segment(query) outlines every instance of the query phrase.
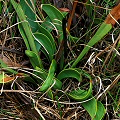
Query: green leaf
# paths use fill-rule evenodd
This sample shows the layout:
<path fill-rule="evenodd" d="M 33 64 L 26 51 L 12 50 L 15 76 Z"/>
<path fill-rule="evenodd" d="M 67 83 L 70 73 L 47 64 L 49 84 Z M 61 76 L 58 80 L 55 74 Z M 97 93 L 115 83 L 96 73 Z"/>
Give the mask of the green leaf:
<path fill-rule="evenodd" d="M 73 68 L 68 68 L 70 69 L 65 69 L 60 72 L 57 77 L 60 81 L 61 80 L 67 78 L 74 78 L 78 80 L 78 81 L 82 81 L 81 77 L 81 73 L 77 70 Z"/>
<path fill-rule="evenodd" d="M 94 98 L 84 103 L 82 103 L 82 105 L 89 114 L 91 117 L 93 119 L 97 112 L 97 100 Z M 98 118 L 98 120 L 99 120 L 99 119 Z"/>
<path fill-rule="evenodd" d="M 67 68 L 69 69 L 65 69 L 60 72 L 57 77 L 60 81 L 61 80 L 67 78 L 74 78 L 78 80 L 80 83 L 82 80 L 82 76 L 84 76 L 91 80 L 91 76 L 86 72 L 85 71 L 78 68 Z"/>
<path fill-rule="evenodd" d="M 39 29 L 39 25 L 36 21 L 35 23 L 36 20 L 36 16 L 35 9 L 34 7 L 36 6 L 34 6 L 36 2 L 36 0 L 34 0 L 31 2 L 30 0 L 24 1 L 26 0 L 21 0 L 20 3 L 22 9 L 25 15 L 27 16 L 26 19 L 28 22 L 33 33 L 37 31 Z M 23 28 L 21 24 L 19 24 L 18 27 L 21 34 L 23 38 L 25 43 L 28 50 L 30 50 L 30 47 L 28 42 L 27 37 Z M 41 46 L 38 42 L 35 41 L 35 44 L 38 51 L 40 50 Z"/>
<path fill-rule="evenodd" d="M 39 31 L 48 37 L 53 47 L 54 51 L 56 51 L 56 47 L 54 39 L 52 35 L 47 29 L 40 25 L 39 26 Z"/>
<path fill-rule="evenodd" d="M 7 71 L 14 74 L 15 74 L 19 73 L 14 70 L 8 67 L 7 64 L 5 64 L 0 58 L 0 67 L 5 69 Z"/>
<path fill-rule="evenodd" d="M 53 87 L 54 89 L 58 89 L 61 90 L 62 86 L 62 82 L 58 79 L 54 77 L 53 80 L 57 81 L 56 82 L 54 86 Z"/>
<path fill-rule="evenodd" d="M 53 101 L 53 95 L 52 90 L 49 90 L 47 93 L 47 94 Z"/>
<path fill-rule="evenodd" d="M 51 85 L 53 82 L 53 80 L 56 68 L 56 61 L 54 60 L 53 59 L 49 69 L 48 75 L 46 79 L 42 85 L 40 89 L 41 93 L 42 92 L 48 91 L 47 90 Z"/>
<path fill-rule="evenodd" d="M 53 20 L 57 19 L 62 22 L 63 17 L 64 17 L 62 13 L 55 7 L 49 4 L 42 4 L 42 8 L 47 14 L 51 20 Z"/>
<path fill-rule="evenodd" d="M 84 103 L 82 103 L 82 105 L 89 114 L 91 116 L 92 120 L 102 120 L 102 119 L 105 114 L 105 109 L 103 105 L 100 101 L 98 101 L 94 98 L 92 99 L 91 100 Z"/>
<path fill-rule="evenodd" d="M 91 96 L 92 90 L 92 81 L 90 79 L 90 86 L 88 90 L 89 91 L 78 89 L 79 90 L 74 90 L 69 93 L 68 95 L 73 99 L 77 101 L 81 101 L 85 100 Z"/>
<path fill-rule="evenodd" d="M 54 29 L 54 27 L 48 15 L 42 23 L 41 26 L 45 28 L 50 32 Z"/>
<path fill-rule="evenodd" d="M 35 48 L 32 46 L 34 46 L 33 41 L 34 43 L 34 38 L 33 38 L 31 30 L 28 22 L 27 23 L 26 17 L 22 8 L 21 5 L 13 0 L 11 0 L 11 2 L 14 8 L 15 9 L 21 23 L 22 20 L 22 23 L 21 24 L 23 28 L 26 35 L 28 42 L 29 40 L 32 42 L 29 42 L 31 49 L 32 47 L 34 51 Z M 24 21 L 24 22 L 23 23 L 23 21 Z M 25 38 L 25 40 L 26 40 L 26 39 Z M 25 43 L 26 43 L 26 42 L 25 41 Z"/>
<path fill-rule="evenodd" d="M 60 36 L 60 41 L 63 40 L 63 36 L 62 27 L 62 21 L 64 17 L 63 15 L 58 9 L 53 6 L 49 4 L 42 4 L 42 9 L 44 10 L 51 20 L 51 21 L 56 27 Z"/>
<path fill-rule="evenodd" d="M 34 35 L 34 39 L 35 38 L 37 42 L 39 42 L 44 49 L 48 54 L 50 60 L 54 59 L 53 58 L 53 56 L 56 50 L 55 50 L 54 46 L 51 42 L 49 38 L 44 34 L 36 32 Z"/>
<path fill-rule="evenodd" d="M 36 68 L 36 66 L 39 67 L 41 66 L 41 64 L 38 58 L 38 57 L 35 52 L 28 50 L 25 51 L 25 52 L 27 56 L 28 56 L 33 67 Z"/>
<path fill-rule="evenodd" d="M 44 70 L 38 67 L 36 67 L 36 70 L 39 72 L 35 72 L 35 74 L 44 80 L 46 80 L 48 74 L 47 71 Z M 62 82 L 56 78 L 54 77 L 52 81 L 52 84 L 55 80 L 56 81 L 55 85 L 52 87 L 55 89 L 59 89 L 60 90 L 62 86 Z M 38 82 L 39 82 L 39 81 L 38 80 Z M 41 81 L 40 82 L 41 84 Z"/>
<path fill-rule="evenodd" d="M 86 47 L 85 45 L 85 47 L 82 51 L 78 57 L 74 62 L 72 65 L 72 67 L 75 67 L 78 63 L 79 62 L 81 61 L 85 54 L 89 51 L 90 47 L 92 47 L 94 45 L 100 40 L 112 29 L 112 25 L 110 24 L 106 24 L 104 21 L 102 24 L 95 34 L 92 38 L 88 43 Z"/>
<path fill-rule="evenodd" d="M 37 48 L 36 48 L 34 39 L 32 33 L 30 26 L 26 19 L 26 17 L 22 8 L 20 4 L 16 2 L 14 1 L 16 0 L 10 0 L 10 1 L 14 8 L 18 16 L 24 30 L 26 37 L 24 35 L 25 40 L 24 38 L 25 43 L 29 43 L 29 45 L 32 51 L 35 52 L 35 53 L 37 56 L 38 61 L 39 59 L 40 67 L 43 68 L 42 62 L 38 54 Z"/>
<path fill-rule="evenodd" d="M 106 112 L 105 108 L 101 102 L 99 100 L 97 103 L 97 112 L 93 120 L 102 120 L 102 119 L 104 116 Z"/>
<path fill-rule="evenodd" d="M 28 50 L 30 50 L 29 41 L 28 43 L 27 37 L 23 28 L 22 24 L 19 24 L 18 27 L 19 31 L 21 35 L 24 40 L 26 46 Z"/>
<path fill-rule="evenodd" d="M 26 18 L 29 23 L 33 33 L 37 31 L 39 27 L 37 22 L 35 22 L 36 20 L 36 13 L 35 8 L 36 0 L 31 0 L 33 1 L 29 0 L 20 0 L 20 4 L 22 8 L 22 9 L 27 17 L 28 18 Z"/>
<path fill-rule="evenodd" d="M 41 78 L 41 79 L 45 80 L 47 78 L 47 74 L 48 74 L 46 70 L 45 72 L 45 70 L 40 68 L 36 66 L 36 68 L 34 69 L 38 70 L 33 73 L 35 74 Z M 40 81 L 40 83 L 41 83 L 41 82 Z"/>

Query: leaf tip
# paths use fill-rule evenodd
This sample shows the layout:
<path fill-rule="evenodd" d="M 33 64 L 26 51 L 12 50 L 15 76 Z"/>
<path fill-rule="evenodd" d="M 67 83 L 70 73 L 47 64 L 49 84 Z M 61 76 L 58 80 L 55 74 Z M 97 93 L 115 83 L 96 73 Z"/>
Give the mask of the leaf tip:
<path fill-rule="evenodd" d="M 118 5 L 114 7 L 108 15 L 105 21 L 106 24 L 112 24 L 114 26 L 118 19 L 119 21 L 120 17 L 120 4 L 118 4 Z"/>

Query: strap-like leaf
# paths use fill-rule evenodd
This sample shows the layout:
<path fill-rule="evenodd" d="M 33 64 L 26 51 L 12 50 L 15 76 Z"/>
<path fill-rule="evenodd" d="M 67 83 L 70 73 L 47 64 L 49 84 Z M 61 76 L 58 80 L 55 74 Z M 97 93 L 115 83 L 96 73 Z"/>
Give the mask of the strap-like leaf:
<path fill-rule="evenodd" d="M 68 68 L 70 69 L 65 69 L 60 72 L 57 77 L 60 81 L 61 80 L 67 78 L 74 78 L 78 80 L 78 81 L 82 81 L 81 78 L 81 72 L 80 72 L 77 70 L 73 68 Z"/>
<path fill-rule="evenodd" d="M 56 8 L 53 6 L 49 4 L 42 4 L 42 9 L 44 10 L 51 20 L 51 21 L 55 26 L 57 29 L 60 36 L 60 41 L 63 40 L 63 36 L 62 27 L 62 21 L 64 17 L 62 13 Z"/>
<path fill-rule="evenodd" d="M 26 38 L 24 39 L 25 43 L 27 43 L 28 45 L 28 42 L 30 47 L 33 52 L 36 52 L 34 53 L 38 56 L 37 57 L 39 60 L 40 67 L 43 68 L 42 62 L 38 54 L 38 52 L 36 48 L 34 39 L 32 33 L 30 26 L 26 19 L 26 17 L 22 8 L 20 4 L 16 2 L 14 1 L 16 0 L 10 0 L 10 1 L 14 8 L 18 16 L 24 30 L 25 36 L 27 36 L 23 38 Z M 27 44 L 26 46 L 28 47 Z M 26 40 L 27 37 L 27 41 Z"/>
<path fill-rule="evenodd" d="M 34 73 L 41 78 L 41 79 L 46 80 L 48 74 L 47 71 L 44 70 L 38 67 L 36 67 L 36 70 L 38 70 Z M 56 81 L 55 85 L 52 87 L 55 89 L 59 89 L 60 90 L 62 86 L 62 82 L 58 79 L 54 77 L 52 81 L 53 84 L 54 80 Z M 40 84 L 41 82 L 40 80 L 40 82 L 38 81 Z M 39 72 L 37 72 L 37 71 L 38 71 Z"/>
<path fill-rule="evenodd" d="M 41 92 L 45 92 L 51 85 L 53 82 L 54 75 L 56 68 L 56 61 L 54 60 L 53 59 L 49 69 L 48 75 L 46 79 L 42 85 L 40 89 Z"/>
<path fill-rule="evenodd" d="M 88 90 L 89 91 L 78 89 L 79 90 L 74 90 L 68 94 L 71 98 L 77 101 L 81 101 L 85 100 L 91 96 L 92 90 L 92 81 L 90 79 L 90 86 Z"/>
<path fill-rule="evenodd" d="M 18 27 L 19 31 L 21 35 L 24 40 L 26 46 L 28 50 L 30 50 L 30 46 L 26 35 L 24 30 L 22 24 L 19 24 Z"/>
<path fill-rule="evenodd" d="M 35 52 L 28 50 L 25 51 L 25 52 L 27 56 L 28 56 L 33 67 L 35 68 L 37 67 L 35 66 L 40 67 L 40 62 L 38 58 L 38 57 Z"/>
<path fill-rule="evenodd" d="M 33 1 L 29 0 L 21 0 L 19 4 L 21 5 L 22 9 L 24 12 L 24 14 L 28 17 L 26 18 L 30 25 L 31 29 L 33 33 L 36 32 L 39 27 L 37 22 L 35 22 L 36 20 L 36 14 L 37 16 L 35 9 L 36 0 L 31 0 Z"/>
<path fill-rule="evenodd" d="M 45 50 L 47 52 L 50 59 L 51 61 L 53 58 L 53 56 L 56 50 L 55 50 L 54 46 L 51 42 L 49 38 L 44 34 L 36 32 L 34 35 L 34 37 L 38 43 L 40 43 Z"/>
<path fill-rule="evenodd" d="M 56 47 L 54 39 L 51 33 L 44 27 L 40 25 L 39 26 L 39 31 L 48 37 L 51 42 L 51 43 L 53 47 L 54 51 L 56 51 Z"/>
<path fill-rule="evenodd" d="M 107 24 L 104 22 L 103 22 L 99 29 L 98 29 L 96 33 L 88 43 L 86 47 L 85 45 L 85 47 L 82 51 L 78 57 L 72 65 L 72 67 L 75 67 L 78 63 L 78 62 L 82 61 L 81 60 L 88 51 L 89 51 L 90 47 L 92 47 L 94 45 L 100 40 L 111 30 L 112 26 L 111 24 Z"/>

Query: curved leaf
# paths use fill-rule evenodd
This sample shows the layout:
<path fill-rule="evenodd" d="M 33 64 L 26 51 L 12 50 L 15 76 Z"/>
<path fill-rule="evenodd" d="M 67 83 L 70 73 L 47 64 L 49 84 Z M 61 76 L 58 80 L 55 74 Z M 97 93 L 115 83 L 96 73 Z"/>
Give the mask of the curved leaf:
<path fill-rule="evenodd" d="M 48 15 L 52 22 L 56 27 L 60 36 L 60 41 L 63 40 L 63 36 L 62 27 L 62 21 L 64 17 L 62 13 L 56 8 L 53 6 L 49 4 L 42 4 L 42 8 L 46 13 Z"/>
<path fill-rule="evenodd" d="M 36 20 L 36 13 L 35 8 L 36 0 L 32 0 L 32 3 L 31 0 L 21 0 L 20 3 L 20 4 L 22 8 L 22 9 L 27 17 L 28 18 L 26 18 L 30 25 L 32 32 L 36 32 L 39 27 L 37 22 L 35 22 Z"/>
<path fill-rule="evenodd" d="M 44 80 L 47 78 L 48 73 L 44 70 L 38 67 L 36 67 L 36 70 L 40 72 L 35 72 L 35 74 Z M 59 89 L 60 90 L 62 86 L 62 82 L 56 78 L 54 77 L 52 81 L 53 84 L 54 80 L 56 81 L 55 85 L 52 87 L 55 89 Z M 38 81 L 40 84 L 41 82 L 40 80 L 40 82 Z"/>
<path fill-rule="evenodd" d="M 35 38 L 37 42 L 39 42 L 48 54 L 50 60 L 54 59 L 53 58 L 53 56 L 56 50 L 55 51 L 54 44 L 53 46 L 49 38 L 45 35 L 41 33 L 36 32 L 34 35 L 34 39 Z"/>
<path fill-rule="evenodd" d="M 92 80 L 90 80 L 90 86 L 88 91 L 79 89 L 77 90 L 71 91 L 68 95 L 73 99 L 77 101 L 81 101 L 85 100 L 91 96 L 92 90 Z"/>
<path fill-rule="evenodd" d="M 42 4 L 42 8 L 47 14 L 50 18 L 52 20 L 58 19 L 59 20 L 62 22 L 63 17 L 64 17 L 62 13 L 55 7 L 49 4 Z"/>
<path fill-rule="evenodd" d="M 106 112 L 105 108 L 101 102 L 99 100 L 97 103 L 97 112 L 93 120 L 102 120 L 102 119 Z"/>
<path fill-rule="evenodd" d="M 69 78 L 69 77 L 77 79 L 79 81 L 81 81 L 81 73 L 77 70 L 73 68 L 68 68 L 70 69 L 65 69 L 60 72 L 57 77 L 60 81 L 61 80 L 65 78 Z"/>
<path fill-rule="evenodd" d="M 45 92 L 51 85 L 53 82 L 54 75 L 56 68 L 56 61 L 54 60 L 52 60 L 52 62 L 50 66 L 48 75 L 46 79 L 42 85 L 40 89 L 41 92 Z"/>
<path fill-rule="evenodd" d="M 103 105 L 100 101 L 97 101 L 94 97 L 93 99 L 84 103 L 82 103 L 82 105 L 86 110 L 89 114 L 91 116 L 92 120 L 102 120 L 102 119 L 105 114 L 105 109 Z"/>
<path fill-rule="evenodd" d="M 52 35 L 48 30 L 43 27 L 44 26 L 39 25 L 39 31 L 48 37 L 51 42 L 51 44 L 52 44 L 55 51 L 56 51 L 56 47 L 54 39 Z"/>
<path fill-rule="evenodd" d="M 82 105 L 89 114 L 91 117 L 93 119 L 97 112 L 97 100 L 94 98 L 84 103 L 82 103 Z M 98 118 L 98 120 L 99 120 L 99 119 Z"/>
<path fill-rule="evenodd" d="M 28 50 L 25 51 L 25 52 L 27 56 L 28 56 L 33 67 L 35 68 L 37 67 L 35 66 L 40 67 L 40 63 L 41 64 L 38 58 L 38 57 L 35 52 Z"/>
<path fill-rule="evenodd" d="M 57 81 L 56 82 L 54 86 L 53 87 L 54 89 L 58 89 L 61 90 L 62 86 L 62 82 L 58 79 L 54 77 L 53 80 Z"/>

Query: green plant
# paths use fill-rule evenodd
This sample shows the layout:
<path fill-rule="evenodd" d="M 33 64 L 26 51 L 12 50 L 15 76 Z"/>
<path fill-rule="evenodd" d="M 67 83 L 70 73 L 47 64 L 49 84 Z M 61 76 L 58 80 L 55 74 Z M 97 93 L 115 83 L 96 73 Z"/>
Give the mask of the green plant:
<path fill-rule="evenodd" d="M 84 107 L 89 114 L 93 120 L 98 120 L 102 119 L 106 112 L 103 104 L 94 97 L 92 92 L 93 88 L 93 81 L 91 75 L 84 70 L 81 69 L 76 67 L 79 62 L 80 62 L 90 49 L 93 46 L 102 39 L 103 39 L 106 34 L 112 29 L 112 24 L 105 21 L 102 23 L 100 27 L 95 34 L 90 40 L 87 45 L 82 51 L 74 62 L 72 61 L 69 62 L 73 64 L 68 68 L 67 69 L 68 64 L 66 63 L 64 58 L 66 53 L 65 49 L 66 37 L 66 33 L 64 33 L 65 29 L 63 24 L 63 20 L 64 20 L 67 14 L 66 12 L 61 12 L 56 8 L 53 6 L 49 4 L 42 4 L 41 9 L 47 14 L 43 15 L 42 12 L 40 16 L 44 16 L 45 18 L 38 18 L 35 7 L 36 0 L 34 0 L 32 3 L 31 0 L 26 1 L 20 1 L 20 4 L 13 0 L 9 0 L 13 6 L 18 17 L 18 21 L 21 23 L 18 26 L 20 33 L 24 40 L 27 49 L 25 53 L 29 58 L 31 64 L 34 69 L 34 74 L 40 78 L 42 79 L 36 79 L 38 78 L 34 77 L 38 82 L 40 86 L 41 86 L 39 90 L 42 94 L 47 93 L 47 94 L 52 100 L 56 99 L 57 101 L 60 116 L 62 116 L 61 107 L 61 105 L 58 100 L 53 93 L 53 91 L 57 90 L 61 90 L 65 88 L 61 85 L 64 83 L 62 83 L 64 79 L 74 80 L 76 79 L 80 84 L 81 82 L 85 83 L 84 79 L 85 77 L 86 81 L 90 80 L 87 83 L 88 89 L 84 89 L 80 87 L 79 87 L 75 90 L 72 89 L 69 93 L 67 90 L 66 94 L 68 97 L 76 101 L 80 101 L 82 106 Z M 48 62 L 49 69 L 45 69 L 46 67 L 42 61 L 42 59 L 40 55 L 39 56 L 39 52 L 46 57 L 43 59 Z M 2 68 L 6 68 L 6 70 L 15 74 L 17 74 L 16 70 L 15 73 L 12 69 L 8 69 L 1 61 L 1 66 Z M 76 37 L 72 37 L 68 31 L 68 35 L 70 42 L 75 43 Z M 0 83 L 1 83 L 5 82 L 3 80 L 7 77 L 4 73 L 0 75 Z M 92 12 L 92 8 L 88 13 L 90 18 Z M 40 23 L 36 22 L 38 19 L 41 20 L 45 20 Z M 46 3 L 44 2 L 46 1 L 42 0 L 42 3 Z M 90 6 L 86 8 L 89 10 Z M 94 107 L 93 111 L 90 110 Z M 57 34 L 55 38 L 54 34 Z"/>
<path fill-rule="evenodd" d="M 28 50 L 32 50 L 32 52 L 34 52 L 36 54 L 35 59 L 38 59 L 38 62 L 39 66 L 37 67 L 43 67 L 42 62 L 38 54 L 37 47 L 36 49 L 35 42 L 34 37 L 33 37 L 29 22 L 27 20 L 24 12 L 20 4 L 16 2 L 13 0 L 11 0 L 11 3 L 16 11 L 17 14 L 19 18 L 19 22 L 20 20 L 22 27 L 21 25 L 22 29 L 19 30 L 21 30 L 21 34 L 24 39 L 24 41 Z"/>

